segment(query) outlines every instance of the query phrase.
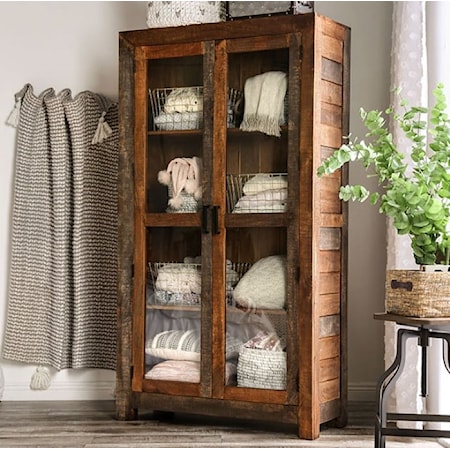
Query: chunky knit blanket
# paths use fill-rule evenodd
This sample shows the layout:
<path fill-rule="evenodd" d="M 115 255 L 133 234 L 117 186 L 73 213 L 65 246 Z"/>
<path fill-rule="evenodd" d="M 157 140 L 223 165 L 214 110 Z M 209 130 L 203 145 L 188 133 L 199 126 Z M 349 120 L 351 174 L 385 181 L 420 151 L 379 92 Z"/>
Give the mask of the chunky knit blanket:
<path fill-rule="evenodd" d="M 95 368 L 114 369 L 116 357 L 117 245 L 118 106 L 101 96 L 85 90 L 73 98 L 69 89 L 56 94 L 51 88 L 36 96 L 31 85 L 26 85 L 15 97 L 21 105 L 18 124 L 13 208 L 8 310 L 2 353 L 3 358 L 20 362 L 53 366 L 58 370 L 68 368 Z M 111 128 L 101 143 L 91 144 L 98 125 L 105 121 Z"/>

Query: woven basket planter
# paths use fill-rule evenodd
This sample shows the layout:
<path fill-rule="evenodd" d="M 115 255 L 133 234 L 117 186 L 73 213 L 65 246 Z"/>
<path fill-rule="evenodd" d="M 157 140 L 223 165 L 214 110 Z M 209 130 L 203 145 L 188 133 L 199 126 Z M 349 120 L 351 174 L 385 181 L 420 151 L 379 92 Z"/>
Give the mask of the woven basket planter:
<path fill-rule="evenodd" d="M 416 270 L 388 270 L 386 278 L 386 312 L 406 316 L 423 318 L 434 317 L 446 317 L 450 316 L 450 272 L 431 272 Z"/>

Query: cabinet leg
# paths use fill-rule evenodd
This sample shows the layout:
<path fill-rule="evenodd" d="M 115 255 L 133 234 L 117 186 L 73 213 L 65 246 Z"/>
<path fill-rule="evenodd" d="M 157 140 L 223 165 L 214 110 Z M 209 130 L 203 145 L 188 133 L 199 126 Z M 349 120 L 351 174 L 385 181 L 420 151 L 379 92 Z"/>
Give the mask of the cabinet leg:
<path fill-rule="evenodd" d="M 131 404 L 130 396 L 126 395 L 116 395 L 116 403 L 115 401 L 116 409 L 116 419 L 123 421 L 136 420 L 137 418 L 138 412 L 137 408 L 133 407 Z"/>

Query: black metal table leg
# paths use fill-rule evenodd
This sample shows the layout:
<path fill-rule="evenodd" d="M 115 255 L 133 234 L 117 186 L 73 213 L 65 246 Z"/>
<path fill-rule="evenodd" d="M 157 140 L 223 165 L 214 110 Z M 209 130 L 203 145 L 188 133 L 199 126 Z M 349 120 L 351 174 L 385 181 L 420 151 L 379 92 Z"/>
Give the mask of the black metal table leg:
<path fill-rule="evenodd" d="M 385 448 L 385 436 L 383 432 L 387 425 L 386 398 L 386 392 L 392 383 L 394 383 L 400 376 L 403 370 L 405 362 L 403 355 L 405 352 L 407 339 L 413 337 L 418 337 L 419 332 L 415 330 L 403 329 L 398 329 L 397 334 L 396 355 L 393 362 L 380 378 L 377 387 L 377 408 L 375 428 L 375 448 Z"/>

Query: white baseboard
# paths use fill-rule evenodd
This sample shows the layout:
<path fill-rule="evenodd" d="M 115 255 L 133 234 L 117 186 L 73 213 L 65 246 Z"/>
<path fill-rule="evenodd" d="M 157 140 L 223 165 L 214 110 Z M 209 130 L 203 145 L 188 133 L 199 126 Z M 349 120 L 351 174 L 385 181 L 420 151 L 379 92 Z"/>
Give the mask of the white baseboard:
<path fill-rule="evenodd" d="M 55 382 L 51 383 L 50 387 L 45 390 L 32 390 L 27 386 L 12 383 L 5 385 L 2 401 L 57 401 L 61 400 L 66 401 L 91 400 L 113 400 L 115 386 L 114 382 L 104 381 L 76 382 Z"/>
<path fill-rule="evenodd" d="M 3 401 L 44 401 L 63 400 L 67 401 L 86 400 L 114 400 L 115 381 L 109 381 L 68 382 L 59 382 L 55 380 L 47 390 L 32 390 L 23 384 L 18 384 L 10 383 L 5 385 Z M 350 383 L 348 387 L 348 401 L 375 401 L 376 387 L 376 383 Z"/>

